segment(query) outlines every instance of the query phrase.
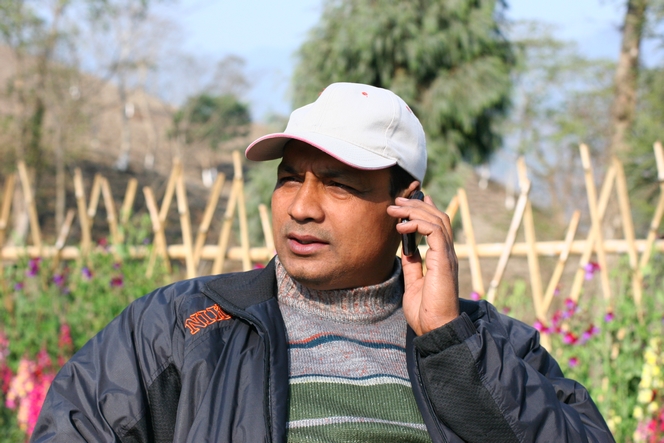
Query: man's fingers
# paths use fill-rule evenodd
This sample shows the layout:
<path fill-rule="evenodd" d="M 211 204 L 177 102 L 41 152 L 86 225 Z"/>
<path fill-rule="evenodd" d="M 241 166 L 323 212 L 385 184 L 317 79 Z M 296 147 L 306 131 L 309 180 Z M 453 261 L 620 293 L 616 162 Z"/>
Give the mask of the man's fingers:
<path fill-rule="evenodd" d="M 402 255 L 402 268 L 405 282 L 407 286 L 411 282 L 419 281 L 423 277 L 422 260 L 418 249 L 416 249 L 413 255 L 409 256 Z"/>

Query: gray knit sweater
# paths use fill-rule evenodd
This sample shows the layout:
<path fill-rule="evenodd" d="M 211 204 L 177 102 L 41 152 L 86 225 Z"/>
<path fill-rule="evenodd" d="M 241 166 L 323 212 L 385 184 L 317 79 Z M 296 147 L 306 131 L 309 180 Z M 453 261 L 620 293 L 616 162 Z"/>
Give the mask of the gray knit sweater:
<path fill-rule="evenodd" d="M 289 348 L 290 382 L 288 441 L 293 442 L 430 442 L 429 437 L 412 393 L 406 365 L 406 321 L 401 307 L 402 287 L 400 278 L 401 264 L 395 259 L 395 269 L 391 278 L 381 284 L 348 290 L 320 291 L 310 290 L 291 279 L 277 257 L 276 266 L 279 305 L 286 325 Z"/>

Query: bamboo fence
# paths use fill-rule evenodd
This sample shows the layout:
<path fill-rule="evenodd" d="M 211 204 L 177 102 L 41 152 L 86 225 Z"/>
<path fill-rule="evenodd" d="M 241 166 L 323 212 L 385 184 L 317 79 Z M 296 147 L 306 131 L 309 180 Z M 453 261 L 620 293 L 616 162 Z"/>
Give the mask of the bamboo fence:
<path fill-rule="evenodd" d="M 658 239 L 657 233 L 664 211 L 664 156 L 661 142 L 654 145 L 660 191 L 659 198 L 646 238 L 636 240 L 623 165 L 614 158 L 605 174 L 598 196 L 593 168 L 587 145 L 580 145 L 580 156 L 585 176 L 585 183 L 591 226 L 585 238 L 577 239 L 580 216 L 579 209 L 573 213 L 563 240 L 556 241 L 537 241 L 530 197 L 531 185 L 524 160 L 520 158 L 517 165 L 520 193 L 505 240 L 499 243 L 476 243 L 467 194 L 460 188 L 445 210 L 451 220 L 459 215 L 466 242 L 455 244 L 457 258 L 468 261 L 473 291 L 493 303 L 511 257 L 526 257 L 535 317 L 548 324 L 550 308 L 565 267 L 572 256 L 579 256 L 578 265 L 568 297 L 577 302 L 584 285 L 586 267 L 593 257 L 599 265 L 601 292 L 611 310 L 612 300 L 606 254 L 628 255 L 635 303 L 640 311 L 642 296 L 642 270 L 649 262 L 652 251 L 664 251 L 664 241 Z M 187 278 L 196 277 L 202 261 L 210 261 L 212 274 L 224 272 L 226 262 L 236 262 L 245 270 L 251 269 L 254 263 L 268 261 L 274 254 L 274 244 L 268 210 L 263 204 L 258 207 L 265 244 L 250 246 L 241 159 L 239 152 L 233 152 L 234 171 L 226 207 L 216 243 L 209 244 L 210 228 L 227 177 L 219 173 L 211 189 L 200 224 L 195 233 L 192 224 L 182 167 L 179 162 L 175 162 L 168 180 L 163 198 L 159 204 L 151 187 L 142 188 L 153 231 L 153 248 L 142 245 L 124 245 L 129 257 L 149 259 L 148 273 L 152 273 L 158 258 L 170 269 L 172 259 L 184 262 Z M 85 194 L 85 189 L 80 169 L 76 169 L 73 177 L 77 208 L 69 210 L 54 244 L 49 246 L 43 242 L 37 211 L 25 165 L 19 162 L 17 173 L 6 177 L 0 203 L 0 263 L 10 263 L 25 257 L 51 258 L 55 260 L 77 260 L 91 253 L 118 253 L 117 247 L 124 242 L 121 227 L 128 222 L 137 192 L 137 179 L 129 179 L 119 213 L 107 179 L 99 174 L 94 177 L 89 198 Z M 31 244 L 24 246 L 5 245 L 13 194 L 18 182 L 22 188 L 24 200 L 28 212 Z M 604 239 L 601 228 L 609 200 L 614 192 L 617 196 L 624 234 L 623 239 Z M 108 248 L 94 247 L 91 234 L 98 206 L 102 200 L 106 210 L 110 243 Z M 174 199 L 179 217 L 182 243 L 168 245 L 165 230 L 168 213 Z M 482 276 L 482 259 L 497 259 L 498 263 L 486 290 Z M 540 263 L 540 257 L 557 257 L 556 265 L 547 282 L 543 279 Z M 78 245 L 66 245 L 72 225 L 77 218 L 82 236 Z M 232 246 L 232 228 L 236 218 L 239 225 L 239 246 Z M 522 226 L 525 241 L 517 242 L 517 233 Z M 421 254 L 426 253 L 427 246 L 420 246 Z"/>

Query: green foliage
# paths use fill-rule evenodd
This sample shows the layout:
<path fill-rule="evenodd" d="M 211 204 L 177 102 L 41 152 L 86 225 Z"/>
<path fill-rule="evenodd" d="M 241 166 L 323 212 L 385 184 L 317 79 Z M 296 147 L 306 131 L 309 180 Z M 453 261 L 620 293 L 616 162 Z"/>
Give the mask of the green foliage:
<path fill-rule="evenodd" d="M 133 262 L 116 262 L 111 254 L 92 254 L 86 263 L 73 263 L 60 267 L 54 272 L 50 261 L 28 260 L 4 269 L 5 288 L 0 287 L 0 297 L 4 302 L 4 307 L 0 307 L 0 323 L 9 341 L 9 363 L 14 368 L 20 358 L 25 356 L 33 358 L 40 349 L 45 348 L 51 356 L 58 356 L 60 352 L 58 340 L 61 325 L 66 324 L 70 326 L 75 350 L 79 348 L 116 316 L 133 300 L 168 282 L 162 269 L 151 278 L 145 277 L 147 261 Z"/>
<path fill-rule="evenodd" d="M 131 260 L 125 245 L 118 245 L 115 254 L 97 250 L 106 246 L 103 240 L 89 257 L 75 262 L 59 262 L 26 258 L 14 265 L 0 268 L 0 372 L 0 442 L 24 442 L 35 420 L 43 397 L 53 375 L 68 358 L 138 297 L 168 283 L 170 279 L 163 266 L 157 266 L 151 278 L 146 277 L 148 260 Z M 122 230 L 128 244 L 140 244 L 151 233 L 149 217 L 145 216 Z M 15 397 L 11 406 L 9 401 L 12 397 L 11 384 L 15 381 L 30 395 L 25 395 L 17 402 Z M 30 403 L 28 418 L 16 412 Z M 25 365 L 26 360 L 34 366 Z"/>
<path fill-rule="evenodd" d="M 510 70 L 514 63 L 511 46 L 501 33 L 503 2 L 495 0 L 469 1 L 411 0 L 396 2 L 385 0 L 327 0 L 321 21 L 300 49 L 298 64 L 293 77 L 294 105 L 299 106 L 314 101 L 322 89 L 332 82 L 344 81 L 365 83 L 393 90 L 407 102 L 421 120 L 428 138 L 429 150 L 428 186 L 431 191 L 446 188 L 444 184 L 459 157 L 474 162 L 484 161 L 501 143 L 497 123 L 507 110 L 511 85 Z"/>
<path fill-rule="evenodd" d="M 611 276 L 615 291 L 611 309 L 600 295 L 583 294 L 578 305 L 568 300 L 563 308 L 555 314 L 551 325 L 546 333 L 550 334 L 554 355 L 560 364 L 566 376 L 578 381 L 587 388 L 610 426 L 617 441 L 630 441 L 638 423 L 633 411 L 637 403 L 638 389 L 644 362 L 644 351 L 651 338 L 664 337 L 663 315 L 664 307 L 664 257 L 656 254 L 644 275 L 642 319 L 639 315 L 631 288 L 631 274 L 628 263 L 621 263 L 620 270 Z"/>
<path fill-rule="evenodd" d="M 212 149 L 216 149 L 220 143 L 248 134 L 251 120 L 248 106 L 240 102 L 234 95 L 226 94 L 216 96 L 205 93 L 189 98 L 182 108 L 173 116 L 174 126 L 173 135 L 182 136 L 187 144 L 207 142 Z"/>

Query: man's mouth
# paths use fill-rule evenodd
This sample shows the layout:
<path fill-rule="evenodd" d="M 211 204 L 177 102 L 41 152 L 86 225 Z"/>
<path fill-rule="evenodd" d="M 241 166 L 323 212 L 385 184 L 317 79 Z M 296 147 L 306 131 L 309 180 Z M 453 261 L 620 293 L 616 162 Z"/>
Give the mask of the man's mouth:
<path fill-rule="evenodd" d="M 308 235 L 299 235 L 292 234 L 288 235 L 289 239 L 297 242 L 302 244 L 323 243 L 328 243 L 323 240 L 317 237 Z"/>
<path fill-rule="evenodd" d="M 318 237 L 310 235 L 290 234 L 287 237 L 290 250 L 294 253 L 300 255 L 307 255 L 315 253 L 328 244 L 328 242 Z"/>

